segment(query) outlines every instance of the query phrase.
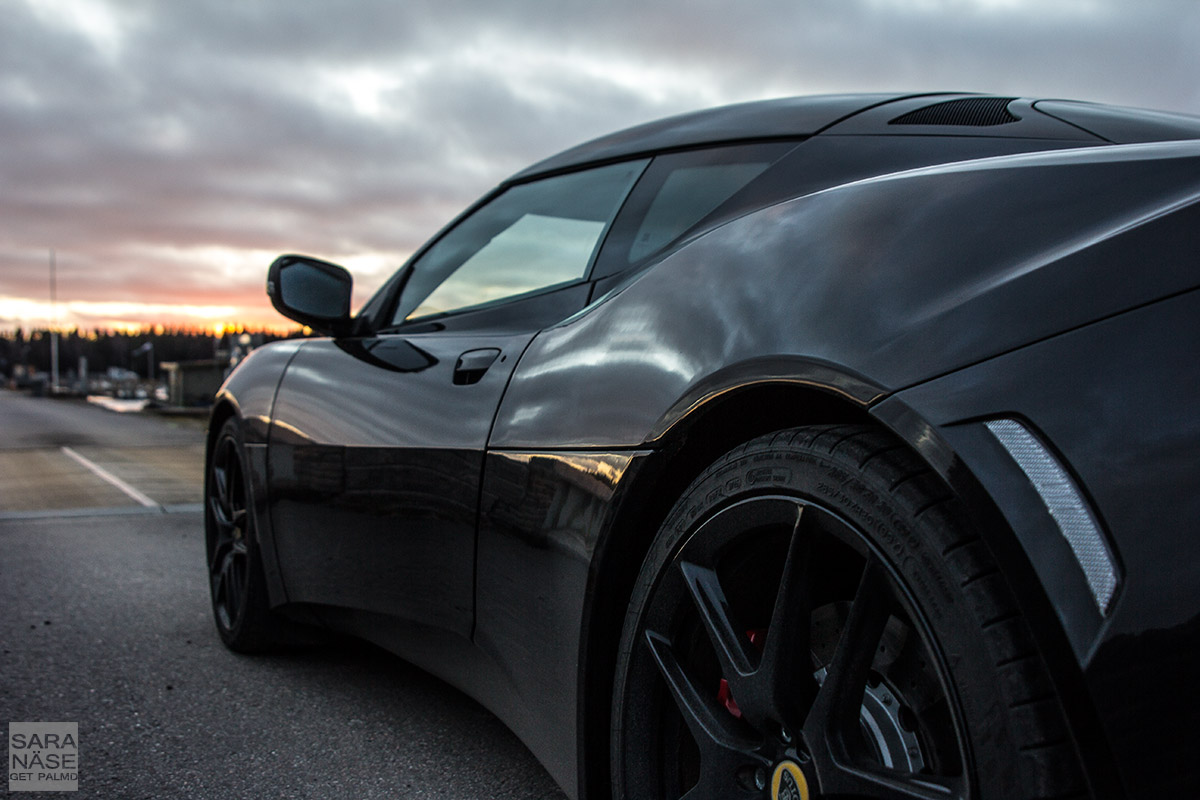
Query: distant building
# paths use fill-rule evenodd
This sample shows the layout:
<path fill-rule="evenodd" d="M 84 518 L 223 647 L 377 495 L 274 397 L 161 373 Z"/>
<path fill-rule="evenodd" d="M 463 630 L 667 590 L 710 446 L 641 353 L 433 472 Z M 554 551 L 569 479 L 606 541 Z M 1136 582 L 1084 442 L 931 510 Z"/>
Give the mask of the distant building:
<path fill-rule="evenodd" d="M 205 359 L 199 360 L 160 363 L 161 368 L 167 372 L 168 380 L 168 403 L 173 406 L 182 407 L 210 406 L 216 393 L 223 381 L 228 363 L 228 359 Z"/>

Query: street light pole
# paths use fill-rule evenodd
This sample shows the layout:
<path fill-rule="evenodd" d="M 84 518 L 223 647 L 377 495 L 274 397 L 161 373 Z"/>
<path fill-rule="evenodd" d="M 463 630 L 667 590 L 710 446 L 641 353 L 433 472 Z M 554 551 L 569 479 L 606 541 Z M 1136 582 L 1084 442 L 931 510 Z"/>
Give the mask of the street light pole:
<path fill-rule="evenodd" d="M 59 380 L 59 344 L 57 326 L 56 281 L 56 266 L 55 251 L 51 248 L 49 265 L 50 271 L 50 296 L 52 309 L 51 328 L 51 386 L 52 392 L 58 388 Z"/>

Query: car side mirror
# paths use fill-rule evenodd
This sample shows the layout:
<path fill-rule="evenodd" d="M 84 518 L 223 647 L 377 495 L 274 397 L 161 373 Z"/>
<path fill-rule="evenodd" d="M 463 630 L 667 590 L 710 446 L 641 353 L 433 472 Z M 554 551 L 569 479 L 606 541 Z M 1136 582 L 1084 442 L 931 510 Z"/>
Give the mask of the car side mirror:
<path fill-rule="evenodd" d="M 267 292 L 275 309 L 285 316 L 319 332 L 337 337 L 347 334 L 351 328 L 350 306 L 353 280 L 348 271 L 338 265 L 302 255 L 283 255 L 276 259 L 268 269 Z"/>

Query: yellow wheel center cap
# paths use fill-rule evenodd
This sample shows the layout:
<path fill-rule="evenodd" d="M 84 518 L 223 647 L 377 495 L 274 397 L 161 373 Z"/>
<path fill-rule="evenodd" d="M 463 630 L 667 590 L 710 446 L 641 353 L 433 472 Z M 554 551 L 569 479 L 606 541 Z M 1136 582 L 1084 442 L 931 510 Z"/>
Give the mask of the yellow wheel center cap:
<path fill-rule="evenodd" d="M 774 771 L 771 783 L 771 800 L 811 800 L 807 780 L 797 764 L 789 760 L 779 762 Z"/>

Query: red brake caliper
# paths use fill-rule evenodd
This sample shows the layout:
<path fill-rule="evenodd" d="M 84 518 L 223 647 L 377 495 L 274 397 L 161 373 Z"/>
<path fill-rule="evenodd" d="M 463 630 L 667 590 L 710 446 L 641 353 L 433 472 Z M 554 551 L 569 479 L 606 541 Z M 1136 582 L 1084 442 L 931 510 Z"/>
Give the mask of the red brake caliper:
<path fill-rule="evenodd" d="M 725 678 L 721 678 L 717 695 L 718 702 L 733 716 L 740 719 L 743 715 L 732 695 L 728 682 Z M 764 648 L 766 629 L 751 629 L 746 632 L 751 644 L 761 652 Z"/>

